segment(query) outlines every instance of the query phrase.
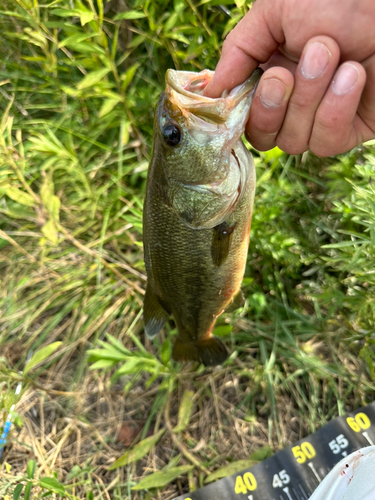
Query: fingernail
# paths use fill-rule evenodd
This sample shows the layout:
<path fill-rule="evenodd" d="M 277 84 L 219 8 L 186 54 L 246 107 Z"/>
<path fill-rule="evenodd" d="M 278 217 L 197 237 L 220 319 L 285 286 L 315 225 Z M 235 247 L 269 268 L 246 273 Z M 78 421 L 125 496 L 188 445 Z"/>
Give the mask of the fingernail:
<path fill-rule="evenodd" d="M 345 63 L 337 70 L 336 74 L 332 83 L 332 89 L 334 93 L 338 95 L 342 95 L 347 93 L 354 88 L 357 82 L 359 75 L 358 69 L 353 65 L 349 63 Z"/>
<path fill-rule="evenodd" d="M 270 78 L 263 81 L 261 87 L 260 95 L 260 99 L 263 105 L 267 108 L 275 108 L 279 107 L 282 103 L 284 99 L 286 92 L 286 88 L 284 84 L 279 80 L 274 78 Z"/>
<path fill-rule="evenodd" d="M 301 71 L 305 78 L 310 79 L 314 79 L 320 76 L 324 71 L 327 66 L 331 56 L 331 54 L 327 48 L 324 44 L 318 42 L 314 42 L 308 46 L 304 56 L 302 64 Z"/>

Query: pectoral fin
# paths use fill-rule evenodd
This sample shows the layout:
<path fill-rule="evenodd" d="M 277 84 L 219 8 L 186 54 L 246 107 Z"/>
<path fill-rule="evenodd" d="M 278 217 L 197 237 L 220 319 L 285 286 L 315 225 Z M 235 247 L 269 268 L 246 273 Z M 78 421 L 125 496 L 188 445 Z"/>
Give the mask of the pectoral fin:
<path fill-rule="evenodd" d="M 143 316 L 144 320 L 145 330 L 147 337 L 152 338 L 161 330 L 165 323 L 168 319 L 170 315 L 161 304 L 158 298 L 151 289 L 150 285 L 147 284 L 146 292 L 144 302 L 144 312 Z"/>
<path fill-rule="evenodd" d="M 245 299 L 242 290 L 239 290 L 239 291 L 234 297 L 232 301 L 226 309 L 225 311 L 229 313 L 230 313 L 243 306 Z"/>
<path fill-rule="evenodd" d="M 214 265 L 217 267 L 224 263 L 228 256 L 230 248 L 230 244 L 232 237 L 232 235 L 235 229 L 235 225 L 231 226 L 225 221 L 214 228 L 213 232 L 211 248 L 211 253 Z"/>

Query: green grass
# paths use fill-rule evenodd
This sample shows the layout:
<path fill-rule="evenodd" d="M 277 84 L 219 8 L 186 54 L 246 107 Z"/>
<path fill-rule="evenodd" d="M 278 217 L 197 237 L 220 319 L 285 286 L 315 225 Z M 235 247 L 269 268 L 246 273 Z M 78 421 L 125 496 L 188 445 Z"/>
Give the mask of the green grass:
<path fill-rule="evenodd" d="M 142 311 L 145 277 L 142 248 L 142 206 L 152 141 L 153 109 L 164 85 L 164 75 L 167 68 L 197 70 L 215 67 L 223 38 L 246 11 L 245 2 L 187 1 L 129 2 L 127 8 L 120 2 L 62 0 L 48 3 L 6 0 L 1 4 L 0 29 L 0 426 L 15 401 L 15 422 L 0 470 L 0 497 L 32 494 L 37 499 L 43 494 L 83 499 L 167 499 L 204 484 L 207 476 L 238 460 L 258 460 L 276 450 L 317 429 L 333 417 L 372 401 L 375 387 L 374 356 L 375 268 L 375 144 L 368 144 L 340 157 L 321 160 L 309 154 L 290 158 L 277 149 L 261 154 L 255 151 L 258 184 L 244 287 L 246 306 L 219 319 L 216 330 L 233 354 L 224 366 L 206 370 L 191 365 L 180 366 L 169 359 L 175 333 L 172 321 L 153 343 L 143 337 Z M 22 375 L 28 355 L 39 352 L 41 362 Z M 62 341 L 48 357 L 44 347 Z M 14 392 L 19 380 L 23 381 L 21 394 L 15 399 Z"/>

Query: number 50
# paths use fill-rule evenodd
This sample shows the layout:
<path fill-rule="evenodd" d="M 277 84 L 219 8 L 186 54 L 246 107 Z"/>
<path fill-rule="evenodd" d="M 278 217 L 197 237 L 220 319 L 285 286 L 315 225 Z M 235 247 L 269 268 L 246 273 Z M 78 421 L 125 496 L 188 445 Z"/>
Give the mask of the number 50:
<path fill-rule="evenodd" d="M 303 442 L 300 446 L 296 446 L 292 447 L 292 452 L 297 462 L 301 464 L 305 462 L 308 459 L 312 459 L 316 454 L 314 447 L 308 442 Z"/>

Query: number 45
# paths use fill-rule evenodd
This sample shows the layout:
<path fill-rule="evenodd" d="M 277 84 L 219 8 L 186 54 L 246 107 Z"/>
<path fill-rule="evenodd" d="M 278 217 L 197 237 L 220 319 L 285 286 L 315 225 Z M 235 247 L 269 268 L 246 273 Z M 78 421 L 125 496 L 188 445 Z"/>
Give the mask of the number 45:
<path fill-rule="evenodd" d="M 329 446 L 334 454 L 338 454 L 341 450 L 346 448 L 349 444 L 348 440 L 345 438 L 343 434 L 342 434 L 338 436 L 333 440 L 329 442 Z"/>
<path fill-rule="evenodd" d="M 278 473 L 279 474 L 274 474 L 272 484 L 273 488 L 277 488 L 289 483 L 290 481 L 290 477 L 287 473 L 286 470 L 283 470 Z"/>

